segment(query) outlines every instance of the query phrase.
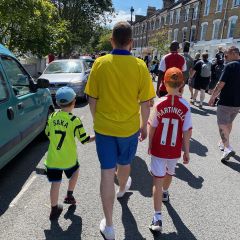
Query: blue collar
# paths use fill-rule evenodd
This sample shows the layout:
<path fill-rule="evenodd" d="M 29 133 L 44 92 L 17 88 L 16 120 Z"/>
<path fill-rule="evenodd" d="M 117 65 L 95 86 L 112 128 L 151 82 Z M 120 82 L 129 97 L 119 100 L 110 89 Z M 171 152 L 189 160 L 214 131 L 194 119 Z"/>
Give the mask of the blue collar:
<path fill-rule="evenodd" d="M 116 55 L 132 55 L 128 50 L 116 49 L 115 49 L 111 51 L 111 54 Z"/>

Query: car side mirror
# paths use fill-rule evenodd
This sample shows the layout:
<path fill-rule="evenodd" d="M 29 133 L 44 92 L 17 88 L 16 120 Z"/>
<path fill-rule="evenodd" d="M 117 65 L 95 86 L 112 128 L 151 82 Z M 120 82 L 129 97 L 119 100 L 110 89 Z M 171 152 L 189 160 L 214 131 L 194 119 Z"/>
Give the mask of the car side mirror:
<path fill-rule="evenodd" d="M 48 88 L 50 85 L 49 80 L 43 78 L 39 78 L 38 80 L 37 78 L 37 88 Z"/>

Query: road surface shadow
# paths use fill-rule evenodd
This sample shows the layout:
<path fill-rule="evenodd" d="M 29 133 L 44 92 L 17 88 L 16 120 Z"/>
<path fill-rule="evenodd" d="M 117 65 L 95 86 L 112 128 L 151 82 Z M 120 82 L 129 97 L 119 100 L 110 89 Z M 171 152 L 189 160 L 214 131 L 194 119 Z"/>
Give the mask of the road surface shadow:
<path fill-rule="evenodd" d="M 0 216 L 5 213 L 13 199 L 16 197 L 32 173 L 35 171 L 36 167 L 46 153 L 48 146 L 48 141 L 44 141 L 39 137 L 34 140 L 21 152 L 8 164 L 2 169 L 0 171 Z"/>
<path fill-rule="evenodd" d="M 148 167 L 145 161 L 141 158 L 137 156 L 136 156 L 131 166 L 132 167 L 131 171 L 132 183 L 131 190 L 135 190 L 139 191 L 142 196 L 147 197 L 152 197 L 152 177 L 149 172 Z"/>
<path fill-rule="evenodd" d="M 123 240 L 147 240 L 141 234 L 138 229 L 136 221 L 133 215 L 128 206 L 128 202 L 130 198 L 130 196 L 134 193 L 130 192 L 127 192 L 124 196 L 123 198 L 119 199 L 118 200 L 122 208 L 122 221 L 124 228 L 125 232 L 125 236 Z"/>
<path fill-rule="evenodd" d="M 199 155 L 197 156 L 201 156 L 203 157 L 207 156 L 208 148 L 196 140 L 197 139 L 191 138 L 190 143 L 190 152 Z"/>
<path fill-rule="evenodd" d="M 216 111 L 205 108 L 201 109 L 198 109 L 197 106 L 195 107 L 191 107 L 191 112 L 194 114 L 198 114 L 203 116 L 216 115 Z"/>
<path fill-rule="evenodd" d="M 197 239 L 193 234 L 187 227 L 183 222 L 179 215 L 178 214 L 175 210 L 170 203 L 165 203 L 168 213 L 172 219 L 174 225 L 177 231 L 177 232 L 157 234 L 153 234 L 154 240 L 197 240 Z M 163 229 L 164 227 L 164 221 L 163 223 Z"/>
<path fill-rule="evenodd" d="M 202 188 L 204 180 L 201 176 L 199 176 L 197 177 L 192 174 L 191 171 L 182 164 L 178 163 L 175 172 L 176 170 L 176 178 L 177 178 L 188 183 L 189 186 L 193 188 L 198 189 Z"/>
<path fill-rule="evenodd" d="M 226 162 L 222 162 L 224 165 L 234 170 L 235 171 L 239 172 L 240 174 L 240 164 L 232 161 L 228 161 Z M 236 154 L 233 158 L 239 162 L 240 162 L 240 157 L 237 155 Z"/>
<path fill-rule="evenodd" d="M 71 222 L 71 223 L 67 230 L 64 231 L 59 224 L 58 221 L 52 221 L 51 223 L 50 230 L 44 230 L 46 240 L 64 240 L 68 239 L 75 240 L 81 240 L 82 228 L 82 219 L 81 217 L 74 214 L 76 207 L 77 206 L 73 205 L 69 207 L 67 212 L 65 213 L 64 217 L 67 221 L 68 218 Z"/>

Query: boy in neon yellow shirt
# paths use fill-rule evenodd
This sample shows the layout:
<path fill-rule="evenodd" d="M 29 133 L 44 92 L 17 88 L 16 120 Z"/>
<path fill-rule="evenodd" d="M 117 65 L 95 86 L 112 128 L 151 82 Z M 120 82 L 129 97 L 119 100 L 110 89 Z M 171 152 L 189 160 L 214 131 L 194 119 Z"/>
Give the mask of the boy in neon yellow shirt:
<path fill-rule="evenodd" d="M 75 140 L 75 136 L 83 144 L 93 141 L 95 137 L 91 137 L 87 135 L 80 119 L 71 113 L 74 108 L 76 100 L 75 99 L 76 95 L 72 88 L 66 87 L 62 87 L 57 91 L 56 96 L 57 104 L 61 107 L 61 111 L 55 112 L 50 115 L 45 132 L 50 141 L 47 158 L 45 162 L 48 180 L 52 183 L 50 192 L 51 206 L 50 220 L 54 220 L 59 217 L 63 209 L 62 205 L 58 205 L 58 199 L 63 170 L 69 181 L 68 192 L 63 203 L 70 204 L 75 204 L 76 202 L 73 196 L 73 191 L 77 182 L 79 171 L 79 164 L 77 158 L 77 148 Z"/>

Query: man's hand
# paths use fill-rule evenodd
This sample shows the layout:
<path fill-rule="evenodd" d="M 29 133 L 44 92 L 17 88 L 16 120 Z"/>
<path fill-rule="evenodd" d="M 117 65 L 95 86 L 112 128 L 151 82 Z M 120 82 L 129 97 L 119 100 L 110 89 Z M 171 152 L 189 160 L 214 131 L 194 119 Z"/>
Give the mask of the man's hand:
<path fill-rule="evenodd" d="M 184 153 L 183 156 L 183 164 L 188 164 L 190 160 L 190 156 L 189 153 Z"/>
<path fill-rule="evenodd" d="M 212 96 L 209 101 L 208 103 L 210 107 L 211 105 L 213 107 L 214 106 L 216 97 Z"/>
<path fill-rule="evenodd" d="M 140 132 L 139 139 L 140 142 L 144 141 L 147 137 L 147 126 L 140 128 Z"/>

